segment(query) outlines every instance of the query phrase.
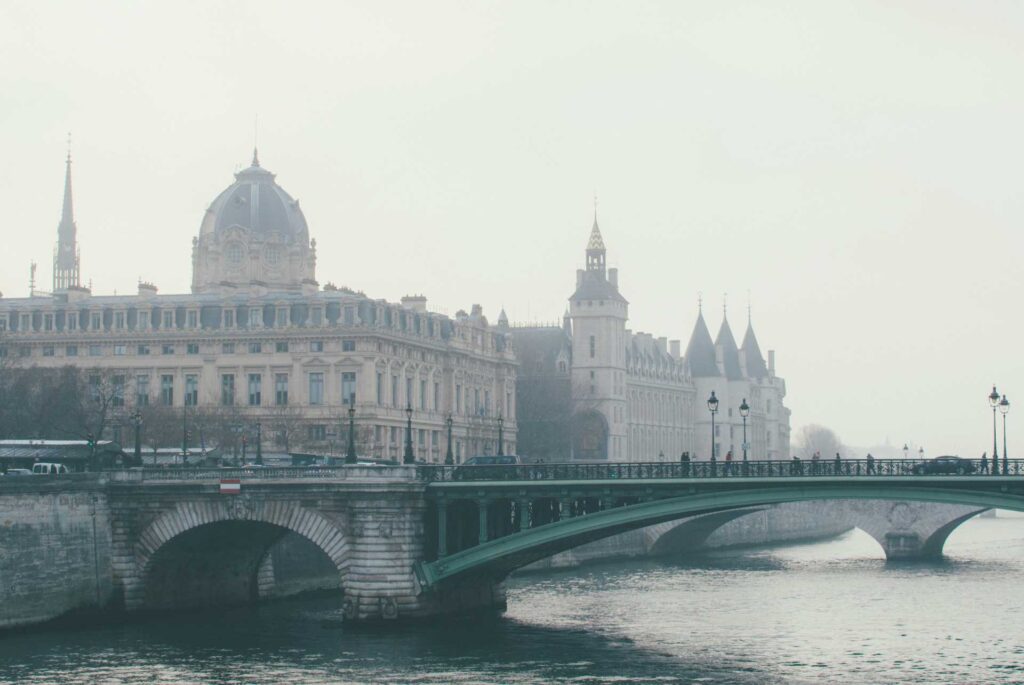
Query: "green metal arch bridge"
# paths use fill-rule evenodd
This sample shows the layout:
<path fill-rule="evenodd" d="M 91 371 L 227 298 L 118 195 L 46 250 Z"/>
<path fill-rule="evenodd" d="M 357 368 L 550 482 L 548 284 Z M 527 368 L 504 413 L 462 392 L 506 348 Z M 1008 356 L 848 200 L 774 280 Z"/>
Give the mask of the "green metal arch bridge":
<path fill-rule="evenodd" d="M 551 555 L 605 537 L 659 523 L 700 515 L 788 502 L 859 499 L 916 501 L 1024 511 L 1024 460 L 1004 460 L 999 468 L 981 470 L 981 462 L 952 462 L 942 471 L 924 462 L 896 460 L 830 460 L 819 462 L 718 462 L 626 464 L 566 464 L 503 466 L 443 466 L 419 468 L 431 506 L 426 532 L 428 557 L 413 567 L 422 590 L 445 589 L 470 578 L 499 581 L 514 570 Z"/>

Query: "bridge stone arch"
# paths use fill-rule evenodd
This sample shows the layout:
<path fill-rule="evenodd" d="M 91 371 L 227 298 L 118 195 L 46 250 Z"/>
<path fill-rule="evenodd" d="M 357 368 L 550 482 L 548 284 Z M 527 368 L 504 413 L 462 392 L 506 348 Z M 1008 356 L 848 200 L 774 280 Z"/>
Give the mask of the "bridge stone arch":
<path fill-rule="evenodd" d="M 950 534 L 963 523 L 989 508 L 966 505 L 905 501 L 868 502 L 863 501 L 836 502 L 843 508 L 850 523 L 855 525 L 878 542 L 889 560 L 924 559 L 936 559 L 941 557 L 944 545 Z"/>
<path fill-rule="evenodd" d="M 254 598 L 258 588 L 258 570 L 272 545 L 289 531 L 306 538 L 325 554 L 338 571 L 341 587 L 345 589 L 349 562 L 349 541 L 341 522 L 330 515 L 304 507 L 299 502 L 253 499 L 241 495 L 185 501 L 160 514 L 141 531 L 134 546 L 135 575 L 124 580 L 126 609 L 182 607 L 238 602 Z M 186 577 L 164 578 L 161 574 L 161 565 L 183 572 Z M 206 574 L 193 588 L 188 586 L 188 574 Z M 167 591 L 159 585 L 169 580 L 175 585 Z M 219 582 L 210 582 L 211 576 L 219 576 Z"/>

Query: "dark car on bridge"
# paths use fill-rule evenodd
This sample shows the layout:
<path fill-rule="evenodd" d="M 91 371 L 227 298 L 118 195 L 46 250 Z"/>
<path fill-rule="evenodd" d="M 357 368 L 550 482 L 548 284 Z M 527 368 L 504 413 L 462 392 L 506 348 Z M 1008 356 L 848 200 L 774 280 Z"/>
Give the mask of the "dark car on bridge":
<path fill-rule="evenodd" d="M 454 480 L 503 480 L 516 478 L 518 471 L 514 467 L 524 463 L 523 459 L 517 455 L 482 455 L 469 458 L 454 471 Z"/>
<path fill-rule="evenodd" d="M 954 474 L 961 475 L 974 473 L 976 468 L 972 461 L 955 456 L 940 456 L 928 461 L 924 461 L 913 466 L 912 472 L 917 475 Z"/>

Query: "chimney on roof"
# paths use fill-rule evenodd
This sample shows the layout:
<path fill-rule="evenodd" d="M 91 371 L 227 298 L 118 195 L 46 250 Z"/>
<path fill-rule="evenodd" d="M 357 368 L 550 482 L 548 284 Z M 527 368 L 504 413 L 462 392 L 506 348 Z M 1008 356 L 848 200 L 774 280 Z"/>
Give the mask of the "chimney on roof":
<path fill-rule="evenodd" d="M 427 298 L 422 295 L 408 295 L 401 298 L 401 302 L 402 306 L 413 310 L 420 313 L 426 313 L 426 308 Z"/>
<path fill-rule="evenodd" d="M 657 345 L 660 351 L 664 354 L 668 354 L 667 345 L 667 337 L 658 337 L 657 340 Z"/>
<path fill-rule="evenodd" d="M 670 352 L 672 357 L 678 360 L 680 357 L 680 340 L 670 340 L 669 343 Z"/>
<path fill-rule="evenodd" d="M 771 376 L 775 375 L 775 350 L 768 350 L 768 369 Z"/>
<path fill-rule="evenodd" d="M 608 276 L 608 280 L 611 285 L 617 289 L 618 289 L 618 268 L 609 268 L 607 272 Z"/>

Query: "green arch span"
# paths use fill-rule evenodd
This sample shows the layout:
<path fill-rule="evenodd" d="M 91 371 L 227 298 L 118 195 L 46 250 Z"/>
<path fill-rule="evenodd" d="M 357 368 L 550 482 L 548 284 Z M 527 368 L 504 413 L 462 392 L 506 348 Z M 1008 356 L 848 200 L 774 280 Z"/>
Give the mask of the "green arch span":
<path fill-rule="evenodd" d="M 980 484 L 985 489 L 929 487 L 909 484 L 863 485 L 790 486 L 688 495 L 615 508 L 544 525 L 493 540 L 434 561 L 417 563 L 414 570 L 422 588 L 426 589 L 463 575 L 483 574 L 500 580 L 513 570 L 555 553 L 609 536 L 654 524 L 690 516 L 750 506 L 825 499 L 865 499 L 919 501 L 1006 509 L 1024 512 L 1024 495 L 992 490 L 992 484 Z"/>

